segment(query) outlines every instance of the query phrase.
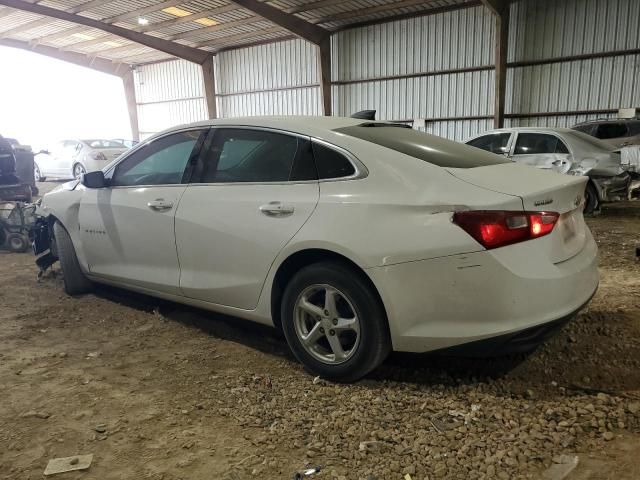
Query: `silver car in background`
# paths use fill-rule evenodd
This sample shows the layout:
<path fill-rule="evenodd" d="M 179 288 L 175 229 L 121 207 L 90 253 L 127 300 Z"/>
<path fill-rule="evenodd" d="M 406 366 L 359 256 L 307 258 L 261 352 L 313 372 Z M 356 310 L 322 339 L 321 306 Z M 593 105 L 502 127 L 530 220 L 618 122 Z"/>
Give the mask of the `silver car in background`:
<path fill-rule="evenodd" d="M 36 156 L 34 165 L 35 181 L 43 181 L 47 178 L 64 179 L 78 178 L 88 171 L 100 170 L 128 149 L 125 145 L 117 141 L 101 139 L 87 139 L 81 140 L 75 139 L 58 142 L 50 151 L 40 151 Z"/>
<path fill-rule="evenodd" d="M 466 144 L 494 153 L 506 156 L 517 162 L 570 175 L 584 175 L 590 177 L 585 192 L 585 213 L 591 213 L 598 209 L 602 202 L 614 201 L 627 199 L 631 177 L 622 166 L 620 153 L 604 142 L 579 131 L 565 128 L 522 127 L 498 129 L 485 132 L 466 141 Z"/>

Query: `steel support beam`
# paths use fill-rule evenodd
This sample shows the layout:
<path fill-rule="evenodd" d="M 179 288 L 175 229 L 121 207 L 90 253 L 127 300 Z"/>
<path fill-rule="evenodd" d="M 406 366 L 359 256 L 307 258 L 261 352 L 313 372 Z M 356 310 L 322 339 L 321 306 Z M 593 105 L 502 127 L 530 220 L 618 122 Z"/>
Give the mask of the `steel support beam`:
<path fill-rule="evenodd" d="M 320 76 L 320 87 L 322 100 L 323 112 L 324 116 L 330 116 L 332 113 L 332 103 L 331 66 L 332 62 L 331 57 L 331 46 L 330 37 L 326 37 L 318 46 L 318 53 L 317 51 Z"/>
<path fill-rule="evenodd" d="M 126 102 L 132 134 L 132 140 L 139 141 L 140 139 L 137 104 L 135 89 L 135 84 L 133 72 L 131 69 L 127 69 L 127 71 L 123 74 L 122 78 Z"/>
<path fill-rule="evenodd" d="M 495 18 L 495 69 L 494 92 L 494 128 L 504 128 L 506 87 L 507 61 L 508 49 L 510 0 L 482 0 L 484 5 L 492 12 Z"/>
<path fill-rule="evenodd" d="M 230 0 L 234 3 L 250 11 L 304 39 L 319 45 L 323 39 L 330 34 L 327 30 L 312 24 L 300 18 L 285 12 L 264 2 L 257 0 Z"/>
<path fill-rule="evenodd" d="M 215 82 L 213 62 L 213 57 L 211 54 L 208 59 L 201 65 L 202 71 L 204 90 L 207 108 L 208 116 L 209 119 L 213 119 L 217 118 L 217 112 L 215 88 Z"/>
<path fill-rule="evenodd" d="M 201 64 L 210 56 L 207 52 L 163 39 L 106 23 L 83 16 L 73 14 L 53 8 L 37 4 L 29 3 L 23 0 L 0 0 L 0 5 L 4 5 L 12 8 L 66 21 L 93 28 L 110 33 L 134 42 L 195 63 Z"/>

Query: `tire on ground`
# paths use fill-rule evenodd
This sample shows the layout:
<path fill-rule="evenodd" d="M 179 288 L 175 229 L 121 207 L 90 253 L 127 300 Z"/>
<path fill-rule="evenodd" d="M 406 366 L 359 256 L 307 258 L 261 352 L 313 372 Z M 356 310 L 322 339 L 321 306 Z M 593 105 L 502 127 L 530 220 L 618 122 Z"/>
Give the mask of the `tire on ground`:
<path fill-rule="evenodd" d="M 312 264 L 303 268 L 294 275 L 286 286 L 281 305 L 281 322 L 287 342 L 296 357 L 308 371 L 323 378 L 340 382 L 352 382 L 361 378 L 379 366 L 391 352 L 391 343 L 387 318 L 383 305 L 369 283 L 362 278 L 363 274 L 341 262 L 331 261 Z M 307 352 L 297 334 L 295 328 L 295 305 L 302 292 L 311 285 L 328 285 L 335 288 L 348 297 L 360 321 L 360 338 L 355 351 L 350 358 L 343 363 L 330 365 L 320 361 Z"/>
<path fill-rule="evenodd" d="M 86 293 L 92 290 L 93 286 L 92 282 L 85 276 L 80 267 L 72 241 L 67 231 L 59 222 L 55 222 L 54 227 L 54 235 L 57 255 L 59 259 L 63 275 L 65 292 L 70 295 L 76 295 Z"/>
<path fill-rule="evenodd" d="M 597 190 L 590 180 L 586 187 L 585 192 L 585 204 L 584 213 L 590 215 L 599 209 L 600 203 Z"/>

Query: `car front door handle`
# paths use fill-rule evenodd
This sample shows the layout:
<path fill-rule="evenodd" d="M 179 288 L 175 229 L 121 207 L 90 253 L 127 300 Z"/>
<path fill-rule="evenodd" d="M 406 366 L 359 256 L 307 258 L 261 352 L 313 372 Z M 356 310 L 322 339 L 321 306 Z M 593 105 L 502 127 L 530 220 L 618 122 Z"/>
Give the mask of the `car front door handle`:
<path fill-rule="evenodd" d="M 156 200 L 148 202 L 147 205 L 151 210 L 158 212 L 162 212 L 170 210 L 173 206 L 173 202 L 168 202 L 162 199 L 156 199 Z"/>
<path fill-rule="evenodd" d="M 273 201 L 259 207 L 259 210 L 265 215 L 272 217 L 283 217 L 291 215 L 294 213 L 294 207 L 292 206 L 285 205 L 278 201 Z"/>

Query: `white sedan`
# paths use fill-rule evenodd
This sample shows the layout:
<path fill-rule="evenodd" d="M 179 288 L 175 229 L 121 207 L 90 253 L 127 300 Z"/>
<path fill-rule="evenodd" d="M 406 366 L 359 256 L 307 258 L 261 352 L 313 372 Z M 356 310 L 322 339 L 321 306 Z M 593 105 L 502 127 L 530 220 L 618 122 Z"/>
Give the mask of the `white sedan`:
<path fill-rule="evenodd" d="M 275 117 L 207 121 L 168 130 L 142 143 L 101 171 L 91 173 L 44 196 L 42 227 L 35 243 L 36 254 L 52 250 L 38 261 L 44 268 L 59 257 L 68 294 L 88 293 L 94 282 L 109 284 L 282 328 L 293 354 L 314 374 L 340 381 L 354 381 L 378 366 L 391 350 L 415 352 L 442 350 L 488 355 L 531 349 L 573 316 L 588 302 L 598 286 L 597 247 L 582 215 L 586 179 L 533 169 L 483 151 L 397 125 L 336 117 Z"/>
<path fill-rule="evenodd" d="M 34 177 L 37 182 L 44 181 L 48 178 L 53 179 L 65 179 L 78 178 L 86 172 L 100 170 L 128 149 L 124 144 L 118 141 L 99 139 L 72 139 L 58 142 L 50 151 L 41 151 L 37 153 L 34 162 Z"/>

